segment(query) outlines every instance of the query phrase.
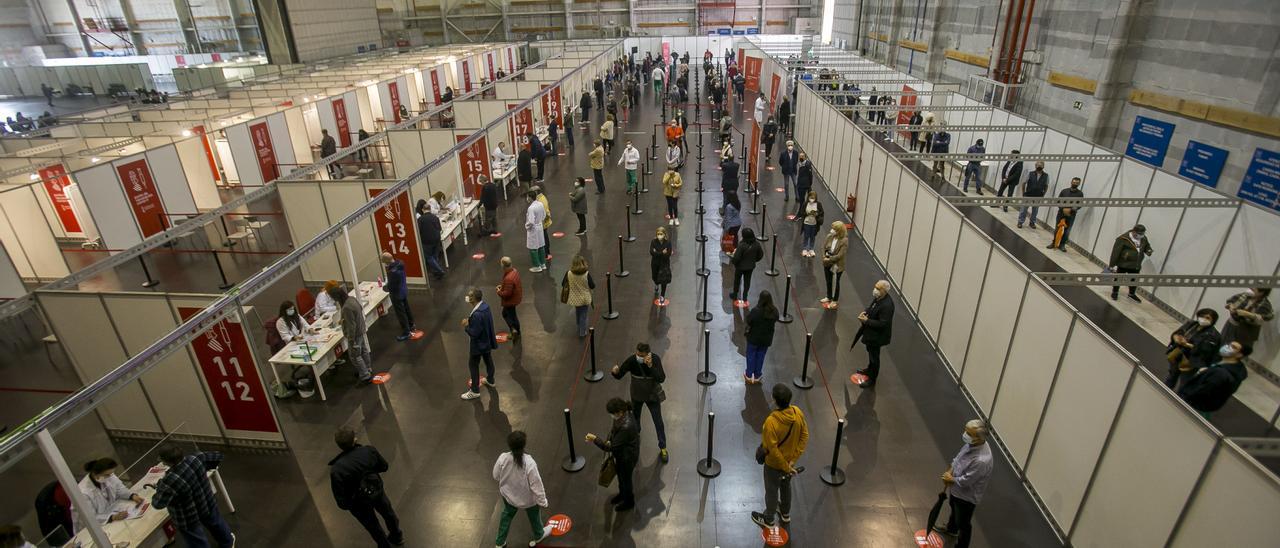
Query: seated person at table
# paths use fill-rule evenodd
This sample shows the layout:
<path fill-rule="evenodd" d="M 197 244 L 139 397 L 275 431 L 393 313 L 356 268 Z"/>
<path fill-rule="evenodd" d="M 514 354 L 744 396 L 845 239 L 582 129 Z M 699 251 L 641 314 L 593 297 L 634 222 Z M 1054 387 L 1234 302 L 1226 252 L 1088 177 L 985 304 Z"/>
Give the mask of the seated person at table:
<path fill-rule="evenodd" d="M 86 474 L 79 484 L 80 489 L 89 503 L 91 513 L 102 523 L 124 520 L 128 517 L 128 511 L 114 511 L 116 502 L 132 500 L 138 506 L 145 502 L 142 497 L 129 491 L 115 474 L 118 464 L 113 459 L 104 457 L 84 464 Z"/>
<path fill-rule="evenodd" d="M 289 342 L 302 341 L 306 332 L 312 329 L 308 323 L 301 315 L 297 313 L 296 307 L 292 301 L 286 300 L 280 305 L 278 318 L 276 322 L 276 328 L 281 340 L 285 342 Z"/>
<path fill-rule="evenodd" d="M 327 280 L 324 285 L 323 288 L 315 298 L 314 311 L 314 317 L 318 318 L 322 316 L 336 312 L 339 306 L 328 293 L 331 289 L 341 286 L 336 280 Z"/>

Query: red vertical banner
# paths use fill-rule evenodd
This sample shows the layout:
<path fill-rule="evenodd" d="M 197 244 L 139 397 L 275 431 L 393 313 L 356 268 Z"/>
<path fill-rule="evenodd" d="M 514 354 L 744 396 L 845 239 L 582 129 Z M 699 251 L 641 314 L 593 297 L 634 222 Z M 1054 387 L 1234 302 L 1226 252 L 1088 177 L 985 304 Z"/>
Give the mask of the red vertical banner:
<path fill-rule="evenodd" d="M 43 181 L 43 185 L 49 197 L 55 211 L 65 232 L 72 233 L 80 233 L 82 230 L 68 197 L 65 192 L 65 188 L 71 183 L 62 163 L 38 169 L 38 174 Z"/>
<path fill-rule="evenodd" d="M 752 125 L 750 148 L 751 153 L 747 160 L 749 169 L 748 178 L 753 185 L 758 185 L 759 181 L 758 176 L 758 160 L 760 155 L 761 139 L 761 126 L 753 120 Z"/>
<path fill-rule="evenodd" d="M 557 85 L 550 93 L 550 106 L 552 110 L 552 116 L 558 126 L 563 130 L 562 115 L 563 107 L 561 91 L 561 87 Z"/>
<path fill-rule="evenodd" d="M 266 121 L 249 126 L 250 135 L 258 162 L 264 184 L 275 180 L 279 175 L 272 141 Z"/>
<path fill-rule="evenodd" d="M 777 106 L 777 99 L 779 92 L 779 88 L 781 84 L 781 78 L 777 73 L 773 73 L 771 77 L 769 107 L 776 110 Z M 784 121 L 778 120 L 780 124 Z"/>
<path fill-rule="evenodd" d="M 496 73 L 494 63 L 494 56 L 492 52 L 488 52 L 486 55 L 489 78 L 492 82 L 496 77 Z"/>
<path fill-rule="evenodd" d="M 222 61 L 222 57 L 220 53 L 211 53 L 211 56 L 212 62 L 220 62 Z"/>
<path fill-rule="evenodd" d="M 909 124 L 917 103 L 917 95 L 915 95 L 915 89 L 907 85 L 902 85 L 902 91 L 904 92 L 899 101 L 899 110 L 896 124 L 905 125 Z M 904 138 L 910 138 L 910 131 L 899 131 L 900 135 Z"/>
<path fill-rule="evenodd" d="M 240 431 L 278 433 L 279 427 L 271 408 L 256 364 L 240 323 L 224 319 L 196 337 L 190 344 L 207 387 L 225 428 Z M 178 307 L 179 314 L 184 322 L 203 309 L 195 307 Z"/>
<path fill-rule="evenodd" d="M 745 60 L 745 48 L 740 48 L 737 53 L 735 61 L 740 71 L 744 68 Z"/>
<path fill-rule="evenodd" d="M 464 90 L 468 93 L 472 91 L 472 84 L 470 74 L 470 70 L 469 61 L 463 59 L 462 64 L 462 74 L 464 82 Z"/>
<path fill-rule="evenodd" d="M 669 62 L 670 57 L 671 53 L 671 43 L 666 41 L 662 42 L 662 58 L 665 62 Z"/>
<path fill-rule="evenodd" d="M 388 82 L 389 101 L 393 112 L 393 118 L 396 124 L 401 123 L 400 107 L 401 105 L 398 87 L 396 81 Z"/>
<path fill-rule="evenodd" d="M 523 147 L 528 145 L 529 141 L 526 135 L 533 132 L 533 121 L 532 112 L 529 108 L 525 108 L 516 113 L 515 115 L 509 118 L 509 127 L 511 134 L 513 143 L 518 147 Z M 518 104 L 507 103 L 507 108 L 510 110 L 517 108 Z"/>
<path fill-rule="evenodd" d="M 146 160 L 141 159 L 116 166 L 119 178 L 144 238 L 162 232 L 167 226 L 164 209 Z"/>
<path fill-rule="evenodd" d="M 201 139 L 201 143 L 215 183 L 221 180 L 215 157 L 207 136 L 205 127 L 202 125 L 197 125 L 192 128 L 192 133 Z"/>
<path fill-rule="evenodd" d="M 463 187 L 468 197 L 475 199 L 479 198 L 482 186 L 479 181 L 479 176 L 490 174 L 490 165 L 486 137 L 482 136 L 468 147 L 459 152 L 458 156 Z M 457 143 L 464 140 L 470 135 L 457 135 Z"/>
<path fill-rule="evenodd" d="M 554 120 L 558 126 L 561 126 L 561 116 L 560 87 L 557 86 L 542 96 L 540 100 L 543 117 L 543 121 L 548 124 Z M 549 86 L 542 84 L 539 89 L 545 89 Z"/>
<path fill-rule="evenodd" d="M 753 91 L 760 91 L 759 85 L 760 75 L 762 64 L 762 58 L 746 57 L 744 67 L 745 89 Z"/>
<path fill-rule="evenodd" d="M 338 139 L 341 147 L 347 147 L 351 146 L 351 139 L 350 130 L 347 112 L 345 108 L 345 102 L 343 98 L 334 98 L 331 102 L 336 125 L 339 136 Z"/>
<path fill-rule="evenodd" d="M 410 278 L 423 278 L 423 268 L 420 248 L 414 227 L 415 223 L 414 215 L 410 206 L 408 191 L 402 192 L 386 205 L 378 209 L 371 218 L 374 222 L 380 249 L 393 255 L 404 262 L 406 276 Z M 368 189 L 369 197 L 373 198 L 381 194 L 385 189 Z"/>
<path fill-rule="evenodd" d="M 434 104 L 438 105 L 442 103 L 441 95 L 442 89 L 440 82 L 438 68 L 433 68 L 430 72 L 430 78 L 433 96 L 434 98 Z"/>
<path fill-rule="evenodd" d="M 178 66 L 185 66 L 186 64 L 185 57 L 182 55 L 175 55 L 175 61 Z"/>
<path fill-rule="evenodd" d="M 507 50 L 507 54 L 509 71 L 507 72 L 513 72 L 516 70 L 516 66 L 514 54 L 514 48 L 509 47 Z"/>

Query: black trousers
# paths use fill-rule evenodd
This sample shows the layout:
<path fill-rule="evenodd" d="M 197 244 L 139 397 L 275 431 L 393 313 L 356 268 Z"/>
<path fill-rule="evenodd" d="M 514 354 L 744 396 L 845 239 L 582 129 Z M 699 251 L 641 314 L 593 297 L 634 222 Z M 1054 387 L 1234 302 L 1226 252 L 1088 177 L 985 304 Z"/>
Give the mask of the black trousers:
<path fill-rule="evenodd" d="M 593 173 L 594 181 L 596 185 L 597 191 L 602 193 L 605 191 L 604 184 L 604 175 L 602 169 L 593 169 Z"/>
<path fill-rule="evenodd" d="M 753 270 L 739 270 L 735 269 L 734 280 L 733 293 L 738 299 L 750 301 L 749 296 Z M 742 292 L 738 292 L 741 285 Z"/>
<path fill-rule="evenodd" d="M 826 284 L 826 295 L 829 300 L 833 302 L 838 301 L 840 288 L 840 280 L 843 274 L 843 271 L 839 272 L 833 274 L 829 268 L 824 268 L 824 272 Z"/>
<path fill-rule="evenodd" d="M 641 416 L 644 405 L 648 407 L 655 429 L 660 450 L 666 448 L 666 439 L 665 426 L 661 409 L 661 402 L 643 402 L 632 399 L 632 410 L 634 418 L 638 426 L 641 424 Z"/>
<path fill-rule="evenodd" d="M 394 542 L 399 543 L 403 537 L 398 518 L 388 498 L 384 495 L 372 501 L 355 503 L 350 507 L 349 511 L 369 533 L 378 548 L 390 548 Z M 386 533 L 376 515 L 381 515 L 386 524 Z"/>
<path fill-rule="evenodd" d="M 415 325 L 413 317 L 406 298 L 400 298 L 392 295 L 391 300 L 394 311 L 402 329 L 403 334 L 407 335 L 414 329 Z"/>
<path fill-rule="evenodd" d="M 977 505 L 950 495 L 949 502 L 951 513 L 946 528 L 948 532 L 956 534 L 958 538 L 954 548 L 968 548 L 972 535 L 972 517 Z"/>
<path fill-rule="evenodd" d="M 1141 269 L 1132 269 L 1116 267 L 1116 273 L 1139 273 Z M 1129 295 L 1136 296 L 1137 286 L 1129 286 Z M 1117 297 L 1120 289 L 1119 286 L 1112 286 L 1112 295 Z"/>
<path fill-rule="evenodd" d="M 637 465 L 637 461 L 630 461 L 619 459 L 616 462 L 617 479 L 619 488 L 619 497 L 618 504 L 634 505 L 635 501 L 634 492 L 634 472 Z"/>
<path fill-rule="evenodd" d="M 514 306 L 502 306 L 501 315 L 507 324 L 510 330 L 515 333 L 520 331 L 520 324 L 516 309 Z"/>
<path fill-rule="evenodd" d="M 536 158 L 535 162 L 537 166 L 537 172 L 536 179 L 540 181 L 543 179 L 546 159 L 545 158 L 537 159 Z"/>
<path fill-rule="evenodd" d="M 485 352 L 482 354 L 472 354 L 469 359 L 469 368 L 471 384 L 471 391 L 478 393 L 480 389 L 479 370 L 479 365 L 482 358 L 486 367 L 486 377 L 490 383 L 495 382 L 494 377 L 494 364 L 491 356 L 491 352 Z"/>
<path fill-rule="evenodd" d="M 586 214 L 582 213 L 577 213 L 576 215 L 578 222 L 578 232 L 586 232 Z"/>
<path fill-rule="evenodd" d="M 880 365 L 880 357 L 881 345 L 865 344 L 868 355 L 868 366 L 865 373 L 871 382 L 875 382 L 878 376 Z"/>

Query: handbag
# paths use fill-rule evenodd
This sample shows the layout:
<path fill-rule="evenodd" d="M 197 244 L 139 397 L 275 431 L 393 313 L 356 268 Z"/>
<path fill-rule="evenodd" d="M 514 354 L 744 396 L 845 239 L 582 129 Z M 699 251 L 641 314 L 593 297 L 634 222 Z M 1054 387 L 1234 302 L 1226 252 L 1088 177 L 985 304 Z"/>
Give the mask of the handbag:
<path fill-rule="evenodd" d="M 762 443 L 757 448 L 755 457 L 758 464 L 764 464 L 767 456 L 767 452 Z M 794 427 L 794 423 L 792 423 L 783 439 L 779 441 L 779 446 L 785 443 L 791 434 Z"/>
<path fill-rule="evenodd" d="M 610 454 L 604 461 L 600 470 L 598 478 L 598 485 L 602 487 L 608 487 L 613 481 L 617 473 L 615 458 Z"/>
<path fill-rule="evenodd" d="M 570 292 L 567 279 L 567 272 L 566 277 L 562 280 L 562 284 L 560 294 L 560 303 L 567 303 L 569 296 Z"/>

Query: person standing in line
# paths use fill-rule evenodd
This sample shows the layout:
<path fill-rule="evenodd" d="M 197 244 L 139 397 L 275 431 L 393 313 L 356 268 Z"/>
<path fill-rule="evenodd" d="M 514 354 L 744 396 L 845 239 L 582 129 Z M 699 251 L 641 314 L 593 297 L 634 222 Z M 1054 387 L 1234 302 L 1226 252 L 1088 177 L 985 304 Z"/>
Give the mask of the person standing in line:
<path fill-rule="evenodd" d="M 909 133 L 909 149 L 912 151 L 916 151 L 920 141 L 920 130 L 916 129 L 912 129 Z M 919 126 L 923 124 L 923 118 L 920 111 L 917 110 L 912 112 L 912 114 L 908 122 L 909 125 L 914 126 Z"/>
<path fill-rule="evenodd" d="M 516 162 L 518 180 L 527 188 L 531 186 L 534 178 L 533 173 L 532 155 L 529 144 L 520 147 Z"/>
<path fill-rule="evenodd" d="M 799 153 L 795 150 L 794 141 L 788 139 L 785 144 L 785 150 L 780 154 L 779 165 L 784 181 L 784 201 L 789 201 L 789 197 L 793 188 L 797 183 L 797 173 L 799 161 Z M 803 201 L 805 196 L 800 194 L 796 188 L 797 201 Z"/>
<path fill-rule="evenodd" d="M 587 204 L 585 201 L 586 192 L 584 187 L 585 183 L 585 179 L 581 177 L 577 177 L 574 182 L 574 186 L 569 198 L 572 212 L 576 215 L 578 222 L 578 229 L 576 235 L 581 236 L 586 234 L 586 226 Z"/>
<path fill-rule="evenodd" d="M 563 114 L 563 126 L 564 132 L 569 149 L 572 150 L 575 144 L 574 129 L 574 122 L 572 108 L 567 108 Z"/>
<path fill-rule="evenodd" d="M 337 147 L 335 139 L 329 133 L 327 129 L 321 129 L 322 137 L 320 144 L 320 159 L 327 158 L 337 153 Z M 334 161 L 327 164 L 328 173 L 332 179 L 338 179 L 341 175 L 340 166 Z"/>
<path fill-rule="evenodd" d="M 672 245 L 667 236 L 667 228 L 658 226 L 655 237 L 650 244 L 651 268 L 651 274 L 654 285 L 654 295 L 659 306 L 666 306 L 665 293 L 668 285 L 672 280 L 671 263 Z"/>
<path fill-rule="evenodd" d="M 585 258 L 580 254 L 573 257 L 570 268 L 564 275 L 561 282 L 561 301 L 574 308 L 577 330 L 579 338 L 585 338 L 588 333 L 588 326 L 589 322 L 588 313 L 593 301 L 593 292 L 595 285 Z"/>
<path fill-rule="evenodd" d="M 355 430 L 344 426 L 335 431 L 334 440 L 341 452 L 327 463 L 330 469 L 331 490 L 338 507 L 351 513 L 368 532 L 378 548 L 404 545 L 403 533 L 400 528 L 398 517 L 385 491 L 381 475 L 389 470 L 389 465 L 375 447 L 358 444 Z M 378 519 L 379 514 L 386 523 L 386 532 Z"/>
<path fill-rule="evenodd" d="M 618 103 L 615 97 L 615 93 L 610 92 L 607 98 L 605 110 L 608 116 L 612 117 L 615 121 L 615 125 L 620 125 Z"/>
<path fill-rule="evenodd" d="M 605 152 L 602 143 L 602 139 L 596 138 L 594 141 L 594 147 L 589 153 L 589 161 L 593 174 L 597 194 L 602 194 L 605 192 L 603 171 Z"/>
<path fill-rule="evenodd" d="M 775 514 L 781 518 L 782 523 L 791 523 L 790 511 L 792 494 L 791 479 L 805 468 L 796 464 L 806 449 L 809 436 L 806 419 L 802 411 L 792 404 L 792 392 L 785 384 L 779 383 L 773 386 L 771 393 L 775 408 L 766 419 L 762 428 L 762 441 L 757 451 L 757 461 L 763 463 L 763 480 L 765 495 L 765 512 L 751 512 L 752 521 L 764 528 L 773 528 Z"/>
<path fill-rule="evenodd" d="M 798 160 L 796 166 L 796 175 L 795 179 L 796 183 L 797 206 L 796 216 L 802 215 L 805 207 L 805 202 L 801 197 L 807 197 L 813 185 L 813 175 L 812 164 L 808 159 L 806 153 L 802 152 L 798 154 Z"/>
<path fill-rule="evenodd" d="M 788 135 L 790 128 L 791 106 L 790 100 L 785 94 L 777 110 L 777 113 L 779 128 L 783 135 Z"/>
<path fill-rule="evenodd" d="M 893 319 L 895 308 L 894 302 L 889 294 L 890 286 L 886 280 L 881 280 L 876 283 L 872 293 L 873 299 L 864 311 L 857 318 L 862 324 L 855 336 L 851 349 L 860 339 L 866 348 L 868 356 L 868 367 L 856 371 L 868 378 L 860 386 L 864 388 L 873 388 L 878 377 L 880 366 L 880 349 L 891 341 Z"/>
<path fill-rule="evenodd" d="M 753 118 L 757 125 L 763 125 L 765 121 L 768 103 L 763 94 L 759 94 L 754 104 Z"/>
<path fill-rule="evenodd" d="M 817 233 L 824 221 L 824 211 L 815 191 L 809 191 L 801 207 L 801 211 L 796 218 L 802 225 L 802 257 L 815 257 L 814 245 Z"/>
<path fill-rule="evenodd" d="M 1048 179 L 1047 174 L 1044 170 L 1044 161 L 1037 161 L 1033 172 L 1029 173 L 1022 187 L 1022 196 L 1030 198 L 1040 198 L 1045 196 L 1048 190 Z M 1025 221 L 1029 221 L 1029 228 L 1035 229 L 1039 206 L 1024 205 L 1019 208 L 1017 227 L 1022 228 Z M 1021 162 L 1017 168 L 1021 171 Z M 1010 190 L 1011 197 L 1014 191 Z"/>
<path fill-rule="evenodd" d="M 434 280 L 441 280 L 446 274 L 439 260 L 443 250 L 442 237 L 442 227 L 438 217 L 430 209 L 427 201 L 421 199 L 416 203 L 417 215 L 416 220 L 425 262 Z"/>
<path fill-rule="evenodd" d="M 640 161 L 640 152 L 635 148 L 631 139 L 627 139 L 625 147 L 617 164 L 624 167 L 626 174 L 627 189 L 626 194 L 630 195 L 637 191 L 638 177 L 638 169 Z"/>
<path fill-rule="evenodd" d="M 740 167 L 731 154 L 728 158 L 723 158 L 720 164 L 722 175 L 722 180 L 721 187 L 724 200 L 727 202 L 729 194 L 737 194 L 740 185 L 738 176 Z"/>
<path fill-rule="evenodd" d="M 554 116 L 549 118 L 548 127 L 548 135 L 549 147 L 546 152 L 546 156 L 556 156 L 558 152 L 559 125 Z"/>
<path fill-rule="evenodd" d="M 946 126 L 945 122 L 938 122 L 937 129 L 933 132 L 930 152 L 934 154 L 948 154 L 951 137 L 945 128 Z M 945 160 L 935 160 L 933 163 L 933 173 L 937 176 L 941 176 L 945 178 Z"/>
<path fill-rule="evenodd" d="M 722 237 L 722 251 L 728 254 L 732 255 L 736 249 L 739 239 L 739 231 L 742 225 L 741 214 L 740 216 L 741 205 L 738 197 L 736 193 L 726 193 L 724 204 L 721 211 L 722 217 L 722 228 L 725 234 L 729 234 L 731 239 L 728 246 L 725 246 Z"/>
<path fill-rule="evenodd" d="M 738 305 L 744 307 L 748 305 L 748 298 L 750 291 L 751 279 L 755 266 L 764 256 L 764 251 L 751 228 L 742 228 L 741 233 L 741 242 L 735 250 L 730 261 L 734 268 L 734 281 L 733 290 L 730 294 L 731 299 Z M 739 296 L 744 298 L 739 302 Z"/>
<path fill-rule="evenodd" d="M 982 196 L 981 164 L 981 160 L 971 160 L 966 163 L 962 178 L 962 186 L 963 192 L 968 192 L 969 182 L 971 178 L 974 180 L 977 194 Z M 985 148 L 983 139 L 978 139 L 975 144 L 968 148 L 967 154 L 985 154 Z"/>
<path fill-rule="evenodd" d="M 536 198 L 543 206 L 545 217 L 542 223 L 543 233 L 543 257 L 544 261 L 549 261 L 553 258 L 549 248 L 550 238 L 550 233 L 549 228 L 553 225 L 549 201 L 540 185 L 538 185 L 531 188 L 536 194 Z"/>
<path fill-rule="evenodd" d="M 778 126 L 773 116 L 769 116 L 762 129 L 762 144 L 764 151 L 765 158 L 764 162 L 766 166 L 771 160 L 772 149 L 777 136 Z"/>
<path fill-rule="evenodd" d="M 1117 237 L 1113 245 L 1108 266 L 1111 273 L 1139 273 L 1145 256 L 1151 256 L 1153 251 L 1145 235 L 1146 229 L 1143 224 L 1136 224 L 1133 228 Z M 1142 301 L 1136 294 L 1137 286 L 1129 286 L 1129 298 L 1137 303 Z M 1118 300 L 1120 286 L 1112 286 L 1111 300 Z"/>
<path fill-rule="evenodd" d="M 631 105 L 631 95 L 629 91 L 630 85 L 629 79 L 623 82 L 620 92 L 621 96 L 620 100 L 618 101 L 621 112 L 621 123 L 626 124 L 629 119 L 629 112 Z"/>
<path fill-rule="evenodd" d="M 581 122 L 585 125 L 590 125 L 590 113 L 592 106 L 592 102 L 589 93 L 584 90 L 581 96 L 579 106 L 582 112 Z M 568 131 L 569 126 L 566 126 Z"/>
<path fill-rule="evenodd" d="M 546 271 L 546 262 L 543 252 L 545 241 L 542 225 L 547 216 L 545 208 L 537 198 L 537 192 L 528 189 L 525 194 L 527 206 L 525 217 L 526 247 L 529 251 L 532 265 L 529 271 L 535 273 Z"/>
<path fill-rule="evenodd" d="M 41 90 L 42 94 L 46 99 L 48 106 L 53 107 L 53 98 L 55 89 L 47 84 L 41 83 Z"/>
<path fill-rule="evenodd" d="M 364 316 L 363 308 L 357 299 L 350 296 L 342 286 L 331 288 L 328 293 L 340 307 L 340 318 L 342 331 L 348 347 L 345 355 L 355 368 L 360 385 L 369 385 L 372 379 L 372 367 L 370 350 L 365 336 L 367 328 Z"/>
<path fill-rule="evenodd" d="M 674 115 L 673 117 L 664 131 L 669 148 L 673 142 L 682 141 L 684 132 L 684 130 L 679 121 Z"/>
<path fill-rule="evenodd" d="M 585 441 L 595 445 L 600 449 L 608 453 L 614 458 L 619 489 L 619 493 L 610 499 L 610 503 L 614 505 L 615 512 L 621 512 L 633 509 L 635 505 L 633 482 L 634 470 L 638 463 L 640 447 L 639 430 L 639 422 L 632 414 L 631 405 L 621 398 L 613 397 L 606 403 L 606 410 L 613 418 L 610 432 L 607 440 L 602 440 L 592 433 L 586 433 Z"/>
<path fill-rule="evenodd" d="M 510 257 L 504 256 L 499 260 L 503 271 L 502 283 L 494 288 L 501 301 L 501 315 L 508 326 L 511 338 L 517 341 L 520 337 L 520 322 L 515 308 L 522 302 L 522 284 L 518 270 L 514 268 Z"/>
<path fill-rule="evenodd" d="M 649 345 L 643 341 L 636 345 L 636 352 L 621 363 L 612 367 L 611 374 L 616 379 L 620 379 L 629 373 L 632 378 L 630 384 L 630 407 L 634 416 L 637 435 L 640 430 L 642 407 L 647 406 L 654 425 L 659 447 L 659 459 L 664 465 L 670 461 L 667 449 L 665 427 L 661 411 L 661 403 L 667 398 L 661 384 L 667 379 L 660 356 L 652 352 Z"/>
<path fill-rule="evenodd" d="M 966 422 L 962 436 L 963 446 L 941 477 L 947 490 L 951 513 L 946 526 L 934 526 L 935 531 L 956 538 L 955 548 L 968 548 L 972 535 L 972 517 L 985 492 L 993 470 L 992 452 L 987 442 L 987 428 L 981 420 L 975 419 Z"/>
<path fill-rule="evenodd" d="M 529 141 L 532 159 L 536 162 L 537 168 L 537 174 L 534 181 L 540 184 L 543 182 L 547 152 L 540 138 L 531 132 L 524 136 Z"/>
<path fill-rule="evenodd" d="M 675 226 L 680 226 L 678 204 L 679 196 L 683 185 L 682 178 L 674 166 L 669 166 L 667 171 L 664 175 L 662 180 L 664 196 L 666 200 L 668 224 Z"/>
<path fill-rule="evenodd" d="M 678 140 L 669 140 L 666 151 L 665 158 L 668 168 L 678 170 L 682 167 L 684 156 Z"/>
<path fill-rule="evenodd" d="M 1005 190 L 1009 192 L 1008 197 L 1014 197 L 1015 193 L 1023 171 L 1023 162 L 1015 158 L 1021 153 L 1018 149 L 1013 149 L 1010 154 L 1016 157 L 1007 161 L 1003 165 L 1001 171 L 1001 182 L 997 190 L 996 197 L 1004 196 Z M 1002 206 L 1002 211 L 1007 212 L 1008 206 Z"/>
<path fill-rule="evenodd" d="M 1166 355 L 1170 368 L 1164 382 L 1171 390 L 1177 390 L 1188 375 L 1200 368 L 1209 366 L 1217 360 L 1222 338 L 1216 327 L 1216 322 L 1219 316 L 1216 310 L 1209 308 L 1197 310 L 1195 318 L 1183 324 L 1171 334 L 1169 343 L 1166 348 Z"/>
<path fill-rule="evenodd" d="M 541 516 L 541 509 L 549 506 L 543 482 L 534 459 L 525 453 L 527 437 L 524 431 L 515 430 L 506 437 L 509 451 L 501 454 L 496 461 L 492 473 L 494 480 L 498 482 L 500 494 L 503 500 L 503 508 L 494 545 L 500 548 L 507 546 L 507 540 L 511 521 L 520 510 L 524 510 L 531 526 L 531 530 L 536 537 L 528 543 L 531 548 L 550 536 L 554 528 L 550 525 L 544 525 Z"/>
<path fill-rule="evenodd" d="M 1190 374 L 1178 391 L 1178 395 L 1191 407 L 1207 420 L 1217 411 L 1224 407 L 1248 376 L 1247 368 L 1243 362 L 1253 351 L 1252 346 L 1234 341 L 1222 345 L 1218 351 L 1219 359 L 1214 365 L 1201 368 Z"/>
<path fill-rule="evenodd" d="M 486 235 L 492 236 L 498 234 L 497 225 L 497 209 L 499 202 L 499 188 L 487 175 L 479 175 L 478 180 L 481 186 L 480 197 L 480 201 L 483 209 L 482 230 Z"/>
<path fill-rule="evenodd" d="M 206 548 L 210 546 L 206 531 L 211 535 L 214 543 L 221 548 L 231 548 L 235 546 L 236 536 L 221 515 L 212 491 L 208 477 L 208 472 L 217 468 L 223 460 L 223 453 L 213 451 L 199 452 L 187 455 L 179 444 L 171 443 L 161 448 L 158 455 L 161 462 L 169 468 L 155 486 L 155 492 L 151 500 L 151 507 L 158 509 L 167 509 L 171 520 L 188 548 Z"/>
<path fill-rule="evenodd" d="M 1272 288 L 1253 288 L 1233 296 L 1227 301 L 1225 306 L 1228 313 L 1227 321 L 1222 333 L 1223 342 L 1239 342 L 1244 345 L 1252 345 L 1258 340 L 1263 324 L 1274 319 L 1274 309 L 1268 298 Z"/>
<path fill-rule="evenodd" d="M 767 289 L 760 292 L 758 302 L 747 315 L 744 334 L 747 342 L 746 355 L 747 364 L 744 379 L 747 384 L 760 384 L 762 379 L 762 370 L 766 353 L 771 345 L 774 335 L 775 325 L 779 317 L 779 312 L 773 303 L 772 295 Z"/>
<path fill-rule="evenodd" d="M 1047 248 L 1066 252 L 1068 243 L 1070 232 L 1080 208 L 1076 207 L 1059 207 L 1056 218 L 1054 239 Z M 1058 198 L 1082 198 L 1083 194 L 1080 188 L 1082 182 L 1079 177 L 1072 177 L 1070 187 L 1060 191 Z"/>
<path fill-rule="evenodd" d="M 402 342 L 408 340 L 416 328 L 412 313 L 407 301 L 407 280 L 404 263 L 388 252 L 382 252 L 380 259 L 386 271 L 386 282 L 383 286 L 383 290 L 388 293 L 394 310 L 403 332 L 395 339 Z"/>
<path fill-rule="evenodd" d="M 469 390 L 461 395 L 462 400 L 473 400 L 480 397 L 479 387 L 482 383 L 491 388 L 496 388 L 495 373 L 491 352 L 498 347 L 490 307 L 483 299 L 481 290 L 473 287 L 465 294 L 465 302 L 473 307 L 468 316 L 460 322 L 469 339 L 469 367 L 470 377 Z M 479 364 L 482 359 L 486 367 L 486 376 L 482 379 L 479 375 Z"/>
<path fill-rule="evenodd" d="M 832 223 L 824 244 L 824 250 L 822 262 L 826 284 L 826 297 L 821 299 L 821 303 L 831 310 L 837 309 L 840 289 L 840 281 L 845 268 L 845 261 L 848 244 L 847 227 L 842 221 L 837 220 Z"/>
<path fill-rule="evenodd" d="M 604 82 L 601 77 L 597 75 L 593 81 L 593 88 L 595 93 L 596 103 L 596 107 L 602 111 L 604 108 L 604 97 L 605 89 Z"/>
<path fill-rule="evenodd" d="M 368 151 L 368 147 L 361 146 L 356 153 L 357 162 L 367 162 L 371 159 Z M 357 131 L 357 145 L 369 139 L 371 135 L 364 129 L 362 128 Z"/>
<path fill-rule="evenodd" d="M 604 151 L 606 155 L 614 148 L 616 140 L 614 116 L 607 113 L 605 121 L 600 127 L 599 132 L 599 136 L 604 145 Z"/>

